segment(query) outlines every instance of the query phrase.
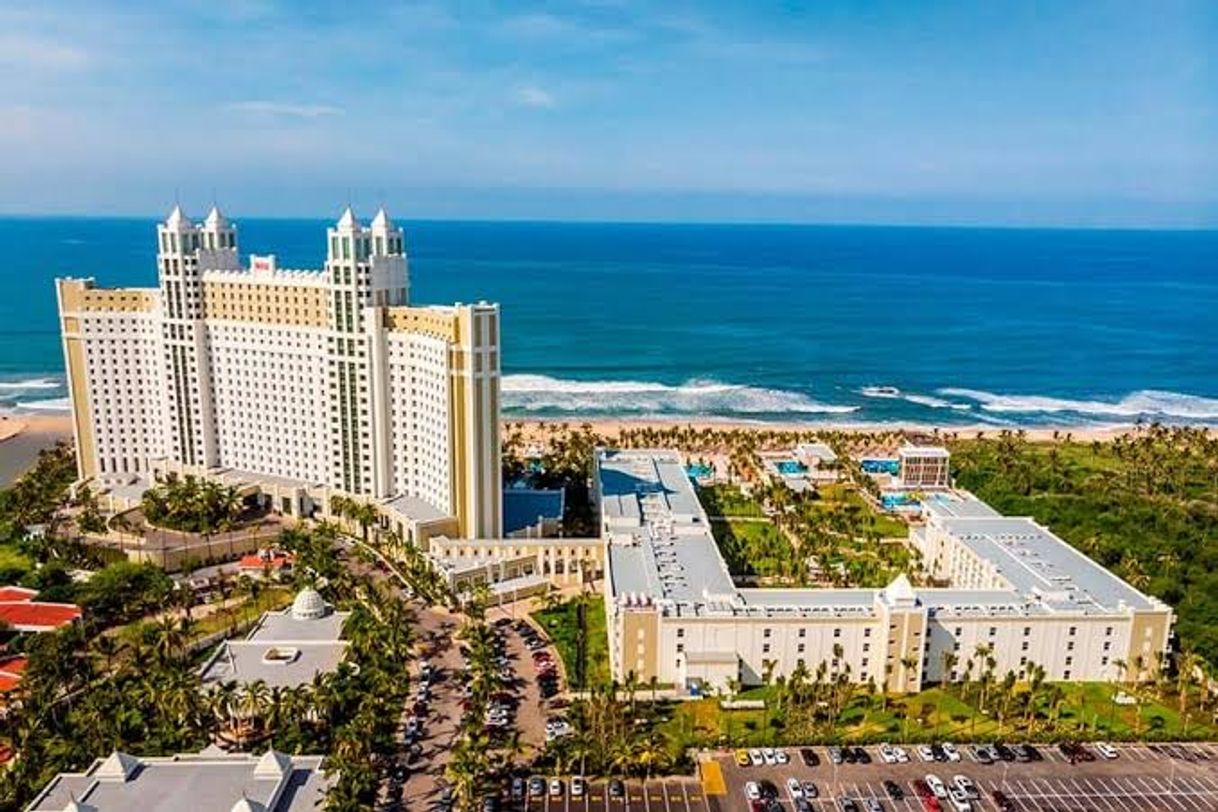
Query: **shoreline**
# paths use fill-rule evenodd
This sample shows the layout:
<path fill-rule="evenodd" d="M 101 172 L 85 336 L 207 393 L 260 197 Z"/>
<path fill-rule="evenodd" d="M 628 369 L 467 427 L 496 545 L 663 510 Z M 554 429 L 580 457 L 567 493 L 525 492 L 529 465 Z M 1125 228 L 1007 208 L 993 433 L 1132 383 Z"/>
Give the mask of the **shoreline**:
<path fill-rule="evenodd" d="M 1034 441 L 1062 440 L 1069 434 L 1074 441 L 1109 440 L 1137 428 L 1136 422 L 1085 425 L 1043 424 L 1024 426 L 997 426 L 986 423 L 964 424 L 938 424 L 931 422 L 903 421 L 882 422 L 866 421 L 746 420 L 708 416 L 672 417 L 608 417 L 550 416 L 522 417 L 510 415 L 501 417 L 500 423 L 505 431 L 520 427 L 526 434 L 552 426 L 580 427 L 588 424 L 596 434 L 615 436 L 624 430 L 690 428 L 700 431 L 815 432 L 858 434 L 900 432 L 909 434 L 955 436 L 959 438 L 996 437 L 1005 432 L 1023 432 L 1027 439 Z M 44 432 L 71 435 L 73 430 L 71 413 L 0 413 L 0 444 L 29 432 Z M 1199 428 L 1214 429 L 1203 424 L 1195 424 Z"/>

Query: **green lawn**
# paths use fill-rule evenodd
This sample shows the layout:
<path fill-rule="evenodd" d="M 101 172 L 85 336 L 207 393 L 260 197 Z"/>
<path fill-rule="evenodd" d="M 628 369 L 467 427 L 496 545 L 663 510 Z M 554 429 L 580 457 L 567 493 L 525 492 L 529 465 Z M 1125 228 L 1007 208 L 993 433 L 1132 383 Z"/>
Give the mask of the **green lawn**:
<path fill-rule="evenodd" d="M 1186 739 L 1211 739 L 1218 736 L 1218 727 L 1191 718 L 1186 725 L 1172 705 L 1154 700 L 1143 692 L 1140 707 L 1114 705 L 1110 700 L 1119 687 L 1103 683 L 1059 684 L 1065 696 L 1055 724 L 1043 706 L 1031 721 L 1015 711 L 1001 724 L 995 715 L 984 715 L 977 710 L 975 686 L 967 702 L 960 698 L 958 685 L 947 692 L 935 687 L 910 696 L 890 697 L 886 704 L 878 697 L 854 696 L 832 730 L 825 722 L 802 725 L 799 714 L 777 708 L 774 688 L 757 688 L 739 694 L 739 699 L 761 699 L 767 702 L 767 709 L 721 710 L 718 698 L 681 703 L 663 724 L 665 731 L 688 746 L 710 746 L 722 743 L 734 746 L 758 746 L 839 741 L 861 742 L 950 740 L 959 742 L 1006 740 L 1056 741 L 1075 738 L 1124 740 L 1137 739 L 1173 740 Z"/>
<path fill-rule="evenodd" d="M 552 608 L 533 613 L 532 617 L 547 631 L 563 661 L 571 689 L 578 690 L 608 684 L 610 680 L 607 628 L 603 600 L 598 596 L 591 596 L 584 602 L 583 622 L 584 626 L 582 636 L 579 619 L 580 599 L 572 599 Z"/>
<path fill-rule="evenodd" d="M 708 516 L 762 517 L 764 513 L 760 502 L 753 498 L 744 494 L 737 486 L 722 483 L 698 487 L 697 491 L 700 500 Z"/>

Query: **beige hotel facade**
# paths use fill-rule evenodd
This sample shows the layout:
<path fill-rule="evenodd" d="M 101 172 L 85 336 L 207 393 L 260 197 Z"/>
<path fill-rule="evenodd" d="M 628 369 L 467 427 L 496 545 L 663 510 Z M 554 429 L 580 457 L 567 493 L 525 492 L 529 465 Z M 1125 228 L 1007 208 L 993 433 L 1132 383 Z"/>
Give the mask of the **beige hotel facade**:
<path fill-rule="evenodd" d="M 412 305 L 404 234 L 381 209 L 367 226 L 359 223 L 349 207 L 325 235 L 326 261 L 321 269 L 281 269 L 274 256 L 251 256 L 247 266 L 239 258 L 236 227 L 214 207 L 202 223 L 193 222 L 177 207 L 157 229 L 157 288 L 102 288 L 91 279 L 58 279 L 56 284 L 80 475 L 98 488 L 137 489 L 163 470 L 256 484 L 274 499 L 276 509 L 293 516 L 323 514 L 336 493 L 374 504 L 406 535 L 443 532 L 469 538 L 499 538 L 502 515 L 499 448 L 500 313 L 497 304 Z"/>
<path fill-rule="evenodd" d="M 914 588 L 904 574 L 882 589 L 748 589 L 735 586 L 712 537 L 710 525 L 677 451 L 599 451 L 594 486 L 607 548 L 604 586 L 612 673 L 617 680 L 655 681 L 682 690 L 699 684 L 705 691 L 760 684 L 767 677 L 789 676 L 802 666 L 812 679 L 823 663 L 827 679 L 840 674 L 896 692 L 914 692 L 929 683 L 980 677 L 990 658 L 996 680 L 1011 672 L 1023 680 L 1034 663 L 1053 681 L 1113 681 L 1152 673 L 1168 646 L 1172 620 L 1171 608 L 1131 587 L 1028 518 L 1004 517 L 966 493 L 944 490 L 924 498 L 924 516 L 911 538 L 940 588 Z"/>

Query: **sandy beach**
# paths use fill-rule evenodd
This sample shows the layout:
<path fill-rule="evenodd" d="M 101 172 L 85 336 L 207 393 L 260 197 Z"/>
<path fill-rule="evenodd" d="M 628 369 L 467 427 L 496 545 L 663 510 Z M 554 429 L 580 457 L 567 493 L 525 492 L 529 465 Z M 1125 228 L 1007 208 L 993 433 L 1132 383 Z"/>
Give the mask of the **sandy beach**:
<path fill-rule="evenodd" d="M 40 450 L 49 447 L 62 440 L 70 440 L 72 436 L 71 416 L 64 414 L 46 415 L 32 414 L 10 415 L 0 416 L 0 486 L 10 484 L 34 463 Z"/>
<path fill-rule="evenodd" d="M 926 424 L 900 423 L 821 423 L 741 421 L 702 419 L 683 420 L 677 419 L 580 420 L 562 419 L 536 419 L 524 420 L 504 419 L 504 432 L 520 431 L 526 443 L 543 442 L 549 435 L 551 426 L 565 424 L 570 427 L 589 426 L 596 434 L 612 439 L 625 430 L 691 428 L 698 430 L 777 432 L 839 432 L 863 434 L 901 432 L 911 436 L 972 438 L 978 436 L 997 437 L 1004 429 L 989 424 L 937 426 Z M 1070 426 L 1024 428 L 1025 436 L 1031 441 L 1046 442 L 1063 439 L 1068 435 L 1076 442 L 1108 441 L 1135 428 L 1132 424 L 1084 427 Z"/>

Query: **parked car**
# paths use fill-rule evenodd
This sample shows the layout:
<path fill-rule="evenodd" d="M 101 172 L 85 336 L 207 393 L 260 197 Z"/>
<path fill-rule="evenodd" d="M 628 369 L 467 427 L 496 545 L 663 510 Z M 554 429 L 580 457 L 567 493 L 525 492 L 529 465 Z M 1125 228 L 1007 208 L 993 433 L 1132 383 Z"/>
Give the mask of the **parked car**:
<path fill-rule="evenodd" d="M 610 798 L 623 798 L 625 795 L 625 785 L 623 781 L 617 778 L 609 780 L 608 793 Z"/>
<path fill-rule="evenodd" d="M 995 790 L 992 794 L 992 799 L 999 812 L 1013 812 L 1015 807 L 1013 801 L 1000 790 Z"/>
<path fill-rule="evenodd" d="M 818 797 L 819 793 L 817 785 L 812 781 L 806 780 L 802 782 L 801 786 L 805 799 L 814 799 Z"/>
<path fill-rule="evenodd" d="M 952 780 L 953 784 L 963 792 L 968 798 L 973 799 L 980 797 L 980 793 L 974 782 L 965 775 L 958 774 L 954 776 Z"/>
<path fill-rule="evenodd" d="M 885 764 L 895 764 L 898 760 L 895 749 L 889 744 L 885 743 L 879 745 L 877 752 L 881 761 Z"/>
<path fill-rule="evenodd" d="M 944 799 L 948 798 L 948 791 L 944 782 L 936 774 L 926 774 L 925 781 L 930 790 L 937 798 Z"/>
<path fill-rule="evenodd" d="M 752 763 L 747 750 L 740 749 L 735 751 L 734 758 L 738 766 L 747 767 Z"/>
<path fill-rule="evenodd" d="M 564 785 L 561 779 L 554 778 L 549 781 L 548 793 L 552 797 L 561 797 L 564 792 Z"/>
<path fill-rule="evenodd" d="M 902 800 L 905 794 L 901 786 L 891 779 L 886 779 L 883 783 L 885 791 L 890 799 L 897 800 Z"/>
<path fill-rule="evenodd" d="M 818 765 L 820 760 L 815 751 L 811 748 L 806 748 L 806 747 L 799 750 L 800 756 L 805 766 L 814 767 Z"/>
<path fill-rule="evenodd" d="M 843 753 L 842 748 L 835 746 L 830 746 L 827 751 L 829 758 L 832 764 L 839 765 L 843 763 Z"/>
<path fill-rule="evenodd" d="M 756 749 L 750 749 L 748 752 L 750 763 L 754 766 L 760 766 L 765 763 L 764 758 L 760 750 Z"/>
<path fill-rule="evenodd" d="M 786 782 L 786 787 L 788 792 L 792 799 L 803 798 L 803 790 L 799 780 L 793 777 L 789 777 Z"/>
<path fill-rule="evenodd" d="M 1094 746 L 1097 752 L 1106 759 L 1112 760 L 1118 758 L 1118 751 L 1110 744 L 1106 742 L 1097 742 Z"/>
<path fill-rule="evenodd" d="M 759 801 L 761 798 L 760 786 L 756 782 L 750 781 L 744 785 L 744 792 L 745 796 L 748 801 Z"/>
<path fill-rule="evenodd" d="M 953 744 L 949 742 L 945 742 L 941 746 L 948 762 L 959 762 L 961 758 L 960 754 Z"/>
<path fill-rule="evenodd" d="M 920 759 L 924 762 L 932 762 L 936 760 L 933 748 L 929 745 L 923 744 L 917 746 L 916 751 Z"/>
<path fill-rule="evenodd" d="M 576 776 L 571 779 L 570 785 L 571 795 L 574 798 L 581 798 L 584 796 L 586 789 L 586 782 L 582 776 Z"/>
<path fill-rule="evenodd" d="M 540 776 L 531 776 L 528 782 L 528 794 L 532 796 L 540 796 L 545 794 L 546 788 L 545 780 Z"/>
<path fill-rule="evenodd" d="M 786 765 L 790 763 L 790 758 L 788 753 L 784 749 L 776 748 L 775 751 L 775 760 L 778 765 Z"/>
<path fill-rule="evenodd" d="M 974 745 L 972 748 L 972 753 L 975 760 L 979 763 L 986 765 L 992 764 L 994 759 L 989 747 L 985 745 Z"/>

